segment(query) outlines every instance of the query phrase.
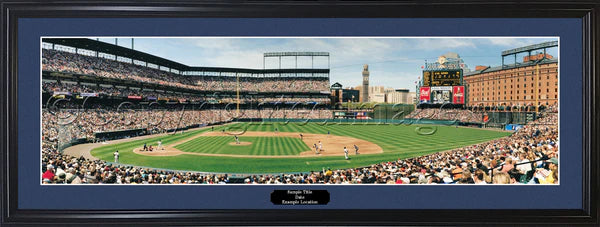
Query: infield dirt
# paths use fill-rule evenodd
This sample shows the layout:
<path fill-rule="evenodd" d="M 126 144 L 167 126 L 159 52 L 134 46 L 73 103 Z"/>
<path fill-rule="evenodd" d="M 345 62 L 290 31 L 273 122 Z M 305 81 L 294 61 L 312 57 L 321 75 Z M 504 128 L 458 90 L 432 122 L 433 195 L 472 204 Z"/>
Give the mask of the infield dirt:
<path fill-rule="evenodd" d="M 264 158 L 288 158 L 318 156 L 344 156 L 344 146 L 348 149 L 350 155 L 355 153 L 354 145 L 358 145 L 360 154 L 368 154 L 383 153 L 382 148 L 376 144 L 365 140 L 349 137 L 331 135 L 302 133 L 302 141 L 308 145 L 311 149 L 300 153 L 299 155 L 244 155 L 222 154 L 215 154 L 196 152 L 183 152 L 173 147 L 203 136 L 231 136 L 233 142 L 233 136 L 226 133 L 213 131 L 214 132 L 208 132 L 170 144 L 162 150 L 155 150 L 151 152 L 144 151 L 140 148 L 135 148 L 134 153 L 142 155 L 155 156 L 171 156 L 185 154 L 193 155 L 216 156 L 241 157 Z M 237 136 L 242 137 L 289 137 L 300 138 L 300 133 L 282 132 L 265 132 L 249 131 Z M 318 145 L 321 140 L 322 148 L 317 155 L 314 146 Z M 252 145 L 250 144 L 239 144 L 242 145 Z M 236 145 L 234 141 L 232 145 Z"/>

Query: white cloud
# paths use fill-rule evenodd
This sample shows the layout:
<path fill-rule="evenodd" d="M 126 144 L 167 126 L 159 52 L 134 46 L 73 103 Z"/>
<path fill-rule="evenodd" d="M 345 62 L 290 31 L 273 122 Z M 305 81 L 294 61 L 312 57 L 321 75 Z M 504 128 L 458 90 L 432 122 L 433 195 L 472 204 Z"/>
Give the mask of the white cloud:
<path fill-rule="evenodd" d="M 487 60 L 482 63 L 493 65 L 496 60 L 490 60 L 481 56 L 488 54 L 499 55 L 501 50 L 547 41 L 548 39 L 514 38 L 417 38 L 404 39 L 392 38 L 201 38 L 197 39 L 165 39 L 142 46 L 150 53 L 189 65 L 195 66 L 245 68 L 259 69 L 263 67 L 263 53 L 268 52 L 293 51 L 321 51 L 330 53 L 330 79 L 331 83 L 338 82 L 345 86 L 358 86 L 362 80 L 361 72 L 363 64 L 369 64 L 371 73 L 371 84 L 375 86 L 382 85 L 388 87 L 399 88 L 403 87 L 414 90 L 414 82 L 421 74 L 420 66 L 424 64 L 424 59 L 434 58 L 449 51 L 455 52 L 474 61 Z M 298 57 L 298 67 L 302 68 L 311 67 L 310 57 Z M 290 57 L 282 60 L 282 68 L 295 67 L 294 58 Z M 314 58 L 314 64 L 316 68 L 326 66 L 328 61 L 324 58 Z M 267 68 L 278 68 L 277 59 L 273 58 L 267 61 Z M 475 62 L 466 62 L 473 67 Z"/>
<path fill-rule="evenodd" d="M 205 57 L 199 58 L 195 65 L 214 67 L 242 68 L 250 68 L 255 69 L 262 68 L 262 63 L 263 57 L 262 53 L 259 53 L 255 51 L 221 51 L 218 55 L 216 54 L 211 57 Z"/>
<path fill-rule="evenodd" d="M 530 43 L 526 40 L 514 38 L 491 38 L 486 40 L 493 45 L 503 46 L 515 48 L 516 47 L 524 46 Z"/>
<path fill-rule="evenodd" d="M 473 39 L 465 38 L 426 38 L 424 39 L 410 39 L 405 47 L 413 49 L 430 50 L 435 50 L 444 51 L 450 48 L 477 47 Z"/>
<path fill-rule="evenodd" d="M 228 49 L 226 50 L 235 49 L 239 49 L 239 46 L 237 46 L 241 43 L 228 38 L 200 38 L 198 39 L 183 39 L 184 42 L 187 42 L 192 44 L 196 47 L 201 48 L 207 50 L 221 50 Z"/>
<path fill-rule="evenodd" d="M 494 45 L 507 47 L 512 48 L 516 48 L 520 47 L 534 44 L 544 42 L 549 40 L 553 40 L 555 39 L 539 38 L 489 38 L 485 39 L 489 44 Z"/>

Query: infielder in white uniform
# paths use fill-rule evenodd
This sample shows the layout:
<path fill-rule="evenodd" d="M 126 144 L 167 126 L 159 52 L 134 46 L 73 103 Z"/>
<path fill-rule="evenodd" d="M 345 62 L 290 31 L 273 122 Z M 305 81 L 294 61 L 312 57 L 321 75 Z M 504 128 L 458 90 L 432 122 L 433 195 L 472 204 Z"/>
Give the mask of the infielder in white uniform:
<path fill-rule="evenodd" d="M 162 147 L 162 142 L 160 139 L 158 142 L 157 150 L 165 149 Z"/>
<path fill-rule="evenodd" d="M 345 159 L 348 160 L 349 158 L 348 154 L 348 150 L 345 146 L 344 149 Z"/>
<path fill-rule="evenodd" d="M 119 152 L 117 149 L 117 151 L 113 153 L 114 157 L 115 163 L 118 163 L 119 157 Z"/>

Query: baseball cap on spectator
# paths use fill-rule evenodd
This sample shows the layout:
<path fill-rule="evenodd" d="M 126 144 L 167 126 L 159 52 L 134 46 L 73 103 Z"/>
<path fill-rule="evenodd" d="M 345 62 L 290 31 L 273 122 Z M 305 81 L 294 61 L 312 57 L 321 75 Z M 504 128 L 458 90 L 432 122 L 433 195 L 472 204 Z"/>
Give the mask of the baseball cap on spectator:
<path fill-rule="evenodd" d="M 545 162 L 552 163 L 558 165 L 558 159 L 556 158 L 551 158 L 549 159 Z"/>

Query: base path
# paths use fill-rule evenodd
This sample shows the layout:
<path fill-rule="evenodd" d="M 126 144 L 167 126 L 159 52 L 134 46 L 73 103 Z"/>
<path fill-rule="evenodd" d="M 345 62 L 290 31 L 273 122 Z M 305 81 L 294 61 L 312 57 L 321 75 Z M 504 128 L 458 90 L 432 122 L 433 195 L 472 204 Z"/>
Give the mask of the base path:
<path fill-rule="evenodd" d="M 261 158 L 296 158 L 300 156 L 305 157 L 332 156 L 344 156 L 344 146 L 348 149 L 349 156 L 355 154 L 354 144 L 358 146 L 360 154 L 369 154 L 382 153 L 383 149 L 376 144 L 365 140 L 349 137 L 321 134 L 311 134 L 303 133 L 302 141 L 311 149 L 300 153 L 299 155 L 244 155 L 218 154 L 194 152 L 184 152 L 174 148 L 175 146 L 203 136 L 229 136 L 234 141 L 233 136 L 227 134 L 222 132 L 206 132 L 199 135 L 179 141 L 169 145 L 165 146 L 164 150 L 155 150 L 151 152 L 146 151 L 142 151 L 142 148 L 135 148 L 134 151 L 136 154 L 152 156 L 171 156 L 185 154 L 191 155 L 210 156 L 242 157 Z M 291 137 L 300 139 L 300 133 L 280 132 L 259 132 L 251 131 L 237 136 L 242 137 Z M 317 155 L 313 144 L 318 145 L 320 140 L 323 148 Z M 232 145 L 236 146 L 235 142 L 232 142 Z M 239 144 L 242 145 L 252 145 L 250 144 Z"/>
<path fill-rule="evenodd" d="M 240 142 L 238 143 L 234 142 L 230 142 L 229 145 L 236 146 L 248 146 L 252 144 L 251 142 Z"/>

